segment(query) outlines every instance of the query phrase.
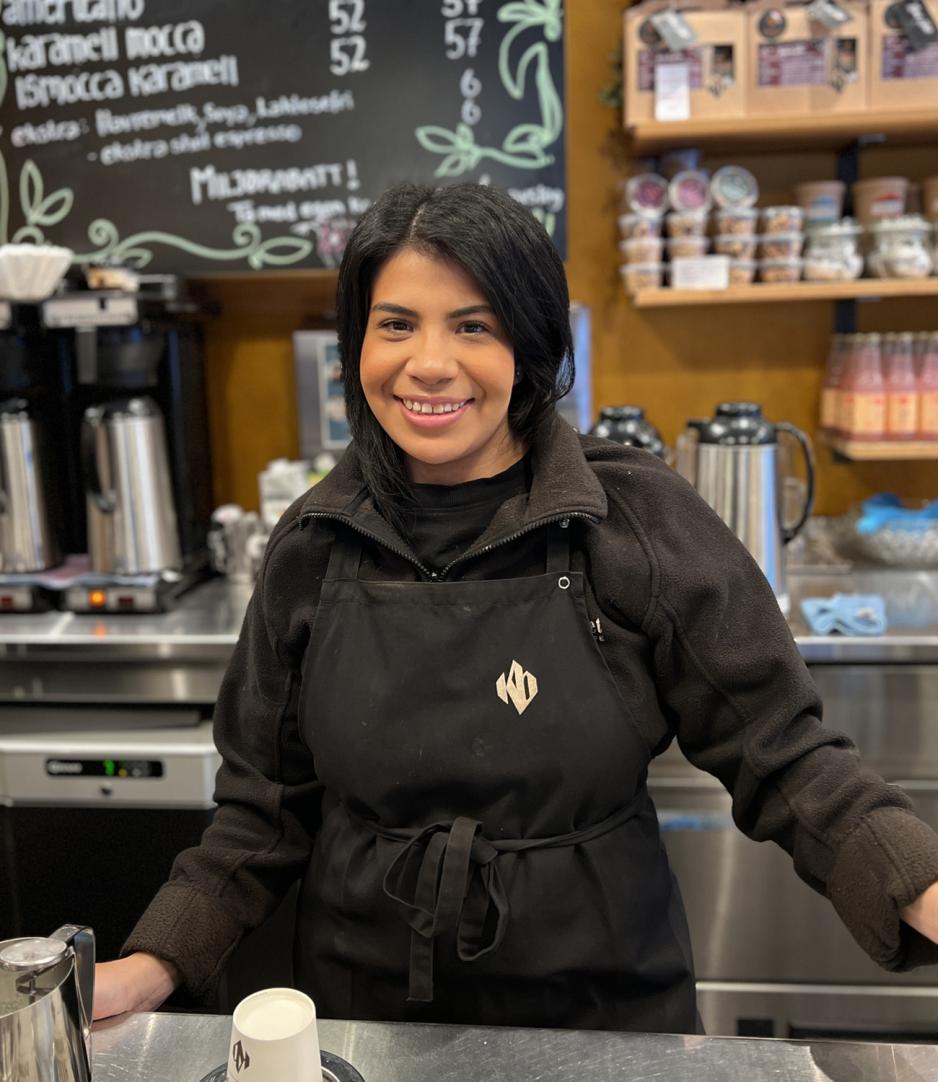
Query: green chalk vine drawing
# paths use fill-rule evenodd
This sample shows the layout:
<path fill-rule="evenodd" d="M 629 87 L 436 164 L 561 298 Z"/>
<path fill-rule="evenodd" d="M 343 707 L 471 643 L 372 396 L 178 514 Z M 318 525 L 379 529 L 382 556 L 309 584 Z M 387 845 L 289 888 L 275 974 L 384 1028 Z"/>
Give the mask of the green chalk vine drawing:
<path fill-rule="evenodd" d="M 562 34 L 562 0 L 511 0 L 498 10 L 496 17 L 502 23 L 514 23 L 501 42 L 499 52 L 499 75 L 506 90 L 516 101 L 523 98 L 527 74 L 532 68 L 541 116 L 540 123 L 521 123 L 510 130 L 499 147 L 482 147 L 477 144 L 471 127 L 461 122 L 453 131 L 433 124 L 416 128 L 416 139 L 425 150 L 444 156 L 434 173 L 439 177 L 458 176 L 474 168 L 485 158 L 522 169 L 536 169 L 552 164 L 555 158 L 546 151 L 560 136 L 563 126 L 562 104 L 550 71 L 548 42 L 557 42 Z M 512 72 L 509 53 L 517 38 L 530 29 L 541 31 L 544 39 L 530 45 L 522 55 L 516 69 Z M 553 225 L 544 220 L 545 227 L 551 229 Z"/>
<path fill-rule="evenodd" d="M 101 217 L 93 221 L 87 230 L 88 238 L 96 250 L 74 255 L 74 263 L 123 263 L 142 269 L 153 260 L 152 246 L 161 245 L 178 249 L 207 260 L 226 261 L 245 259 L 252 270 L 268 266 L 287 266 L 304 260 L 312 251 L 313 243 L 307 239 L 285 236 L 264 240 L 260 228 L 253 224 L 238 224 L 231 233 L 234 247 L 226 249 L 204 246 L 172 233 L 153 230 L 136 233 L 122 240 L 116 224 Z M 64 220 L 74 208 L 74 192 L 68 188 L 61 188 L 46 195 L 42 173 L 31 158 L 25 162 L 20 173 L 18 191 L 20 208 L 25 224 L 10 237 L 10 183 L 5 158 L 0 147 L 0 242 L 47 244 L 46 230 Z M 0 106 L 4 101 L 8 85 L 8 75 L 5 60 L 5 35 L 0 31 Z"/>

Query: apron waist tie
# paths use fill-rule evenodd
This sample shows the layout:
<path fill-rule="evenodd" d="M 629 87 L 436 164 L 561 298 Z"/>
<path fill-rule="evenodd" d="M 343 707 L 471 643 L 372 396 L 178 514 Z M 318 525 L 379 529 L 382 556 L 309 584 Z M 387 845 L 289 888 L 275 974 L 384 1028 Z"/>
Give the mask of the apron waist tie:
<path fill-rule="evenodd" d="M 386 871 L 383 883 L 384 894 L 395 903 L 411 929 L 408 1001 L 433 1002 L 433 965 L 435 937 L 455 933 L 456 953 L 462 961 L 471 962 L 498 948 L 504 937 L 509 919 L 509 902 L 495 858 L 501 853 L 566 847 L 586 843 L 616 829 L 636 815 L 645 798 L 644 788 L 633 800 L 594 826 L 555 837 L 489 840 L 481 834 L 482 822 L 463 817 L 417 829 L 391 829 L 347 811 L 352 821 L 377 836 L 406 844 Z"/>

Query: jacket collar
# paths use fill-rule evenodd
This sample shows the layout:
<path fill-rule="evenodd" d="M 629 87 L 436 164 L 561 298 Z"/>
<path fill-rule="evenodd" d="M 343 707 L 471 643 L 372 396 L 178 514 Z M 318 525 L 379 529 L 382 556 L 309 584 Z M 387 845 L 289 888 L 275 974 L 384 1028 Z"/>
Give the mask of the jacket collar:
<path fill-rule="evenodd" d="M 525 532 L 542 522 L 570 516 L 581 516 L 599 520 L 607 516 L 607 501 L 605 492 L 587 461 L 577 433 L 564 419 L 555 414 L 542 428 L 531 447 L 533 480 L 530 492 L 510 498 L 500 508 L 483 534 L 465 555 L 506 539 L 518 532 Z M 377 512 L 363 482 L 357 447 L 352 442 L 331 472 L 310 491 L 300 510 L 300 526 L 311 516 L 339 519 L 372 535 L 417 562 L 406 543 Z"/>

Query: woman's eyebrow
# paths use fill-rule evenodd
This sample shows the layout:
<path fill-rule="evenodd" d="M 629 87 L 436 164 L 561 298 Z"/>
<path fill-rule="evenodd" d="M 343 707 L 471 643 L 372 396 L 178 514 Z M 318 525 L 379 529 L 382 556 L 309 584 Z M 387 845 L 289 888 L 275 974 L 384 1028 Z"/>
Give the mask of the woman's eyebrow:
<path fill-rule="evenodd" d="M 388 302 L 381 302 L 372 306 L 371 312 L 385 312 L 415 319 L 419 317 L 419 313 L 406 307 Z M 494 309 L 488 304 L 479 304 L 457 309 L 447 314 L 447 319 L 454 319 L 473 314 L 486 313 L 495 316 Z"/>
<path fill-rule="evenodd" d="M 386 302 L 384 303 L 378 303 L 372 306 L 371 312 L 387 312 L 393 314 L 417 318 L 419 313 L 400 305 Z"/>

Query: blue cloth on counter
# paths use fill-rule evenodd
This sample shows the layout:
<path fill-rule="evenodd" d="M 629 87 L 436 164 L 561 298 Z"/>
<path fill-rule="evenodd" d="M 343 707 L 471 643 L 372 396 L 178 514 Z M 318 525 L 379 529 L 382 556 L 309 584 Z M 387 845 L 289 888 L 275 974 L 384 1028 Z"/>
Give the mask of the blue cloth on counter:
<path fill-rule="evenodd" d="M 856 524 L 857 531 L 861 534 L 871 534 L 882 528 L 886 528 L 917 532 L 933 528 L 933 524 L 938 518 L 938 499 L 919 509 L 911 509 L 905 508 L 900 498 L 890 493 L 882 493 L 869 498 L 862 503 L 861 515 Z"/>
<path fill-rule="evenodd" d="M 801 610 L 812 632 L 818 635 L 828 635 L 834 632 L 850 635 L 881 635 L 887 628 L 884 599 L 879 595 L 858 595 L 836 594 L 827 598 L 807 598 L 801 601 Z"/>

